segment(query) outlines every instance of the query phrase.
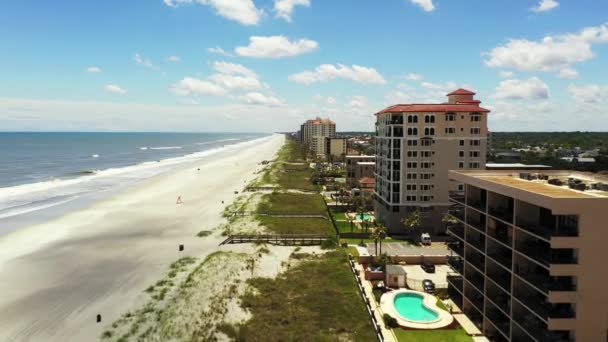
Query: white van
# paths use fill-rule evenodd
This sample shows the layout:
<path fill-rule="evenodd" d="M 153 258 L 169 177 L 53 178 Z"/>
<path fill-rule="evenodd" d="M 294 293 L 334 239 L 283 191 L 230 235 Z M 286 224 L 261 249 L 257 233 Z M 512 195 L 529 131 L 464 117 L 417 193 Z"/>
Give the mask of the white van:
<path fill-rule="evenodd" d="M 431 245 L 431 239 L 430 234 L 426 233 L 422 233 L 420 237 L 420 240 L 421 244 L 426 245 Z"/>

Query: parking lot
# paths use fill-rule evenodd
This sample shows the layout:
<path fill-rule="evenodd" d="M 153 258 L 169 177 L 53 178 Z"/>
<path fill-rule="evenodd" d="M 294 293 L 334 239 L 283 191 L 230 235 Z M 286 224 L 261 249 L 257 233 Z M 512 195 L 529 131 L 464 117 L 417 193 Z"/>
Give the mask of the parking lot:
<path fill-rule="evenodd" d="M 406 242 L 400 243 L 382 243 L 382 252 L 390 256 L 401 255 L 423 255 L 427 256 L 446 255 L 450 254 L 447 248 L 444 244 L 437 243 L 430 246 L 418 246 L 412 245 Z M 376 251 L 374 243 L 367 243 L 367 249 L 370 255 L 374 255 Z"/>

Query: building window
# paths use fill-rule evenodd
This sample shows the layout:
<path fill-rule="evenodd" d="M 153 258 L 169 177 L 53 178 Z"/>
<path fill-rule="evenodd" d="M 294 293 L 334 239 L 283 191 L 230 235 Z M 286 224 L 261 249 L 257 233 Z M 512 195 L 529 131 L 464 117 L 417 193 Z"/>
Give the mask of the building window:
<path fill-rule="evenodd" d="M 433 142 L 433 140 L 431 139 L 421 139 L 421 146 L 431 146 Z"/>
<path fill-rule="evenodd" d="M 433 178 L 433 174 L 431 173 L 421 173 L 420 176 L 421 176 L 420 179 L 427 180 L 431 179 Z"/>
<path fill-rule="evenodd" d="M 465 168 L 464 167 L 464 162 L 459 162 L 458 164 L 458 168 L 461 169 Z"/>
<path fill-rule="evenodd" d="M 410 140 L 407 140 L 407 145 L 410 146 L 417 146 L 418 144 L 418 140 L 413 140 L 414 139 Z"/>
<path fill-rule="evenodd" d="M 418 164 L 417 166 L 417 162 L 407 162 L 407 168 L 417 168 Z"/>
<path fill-rule="evenodd" d="M 461 139 L 460 141 L 459 139 L 459 146 L 465 146 L 465 140 Z"/>
<path fill-rule="evenodd" d="M 445 134 L 454 134 L 455 132 L 455 128 L 453 127 L 446 127 L 445 130 Z"/>
<path fill-rule="evenodd" d="M 416 127 L 408 127 L 407 132 L 408 135 L 412 136 L 416 136 L 418 135 L 418 131 Z"/>
<path fill-rule="evenodd" d="M 417 123 L 418 121 L 418 116 L 416 115 L 408 115 L 407 120 L 408 123 Z"/>
<path fill-rule="evenodd" d="M 454 114 L 448 113 L 447 115 L 446 113 L 445 120 L 448 121 L 456 121 L 456 115 Z"/>
<path fill-rule="evenodd" d="M 427 169 L 431 168 L 433 164 L 430 162 L 422 162 L 421 164 L 421 168 Z"/>
<path fill-rule="evenodd" d="M 474 158 L 478 158 L 480 156 L 480 152 L 478 151 L 470 151 L 470 157 Z"/>
<path fill-rule="evenodd" d="M 424 191 L 430 191 L 432 187 L 432 185 L 430 184 L 422 184 L 421 186 L 421 190 Z"/>
<path fill-rule="evenodd" d="M 413 195 L 410 195 L 406 196 L 406 201 L 409 202 L 416 202 L 417 200 L 417 196 Z"/>
<path fill-rule="evenodd" d="M 470 146 L 480 146 L 481 141 L 477 139 L 472 139 L 470 142 Z"/>
<path fill-rule="evenodd" d="M 469 163 L 469 168 L 472 169 L 479 169 L 480 167 L 480 163 L 478 162 L 473 162 Z"/>
<path fill-rule="evenodd" d="M 417 185 L 415 184 L 406 184 L 406 190 L 409 191 L 416 191 L 417 189 Z"/>
<path fill-rule="evenodd" d="M 421 157 L 424 158 L 430 158 L 431 156 L 431 151 L 421 151 Z"/>
<path fill-rule="evenodd" d="M 481 115 L 479 114 L 474 114 L 469 118 L 471 118 L 471 122 L 480 122 L 481 120 Z"/>
<path fill-rule="evenodd" d="M 393 127 L 393 136 L 396 137 L 403 137 L 403 127 Z"/>
<path fill-rule="evenodd" d="M 427 136 L 434 136 L 435 134 L 435 128 L 433 127 L 425 127 L 424 130 L 424 135 Z"/>
<path fill-rule="evenodd" d="M 465 156 L 465 151 L 459 150 L 459 158 L 464 158 Z"/>
<path fill-rule="evenodd" d="M 417 178 L 417 174 L 415 173 L 407 173 L 406 175 L 406 179 L 409 180 L 416 180 Z"/>
<path fill-rule="evenodd" d="M 423 202 L 428 202 L 432 200 L 432 196 L 427 195 L 424 195 L 420 196 L 420 201 Z"/>
<path fill-rule="evenodd" d="M 435 123 L 435 115 L 425 115 L 425 123 Z"/>
<path fill-rule="evenodd" d="M 481 132 L 480 128 L 476 127 L 474 127 L 470 129 L 470 133 L 474 135 L 479 135 Z"/>
<path fill-rule="evenodd" d="M 465 188 L 464 184 L 458 184 L 458 191 L 464 191 L 465 189 Z"/>
<path fill-rule="evenodd" d="M 410 158 L 416 158 L 418 155 L 418 151 L 407 151 L 407 157 Z"/>

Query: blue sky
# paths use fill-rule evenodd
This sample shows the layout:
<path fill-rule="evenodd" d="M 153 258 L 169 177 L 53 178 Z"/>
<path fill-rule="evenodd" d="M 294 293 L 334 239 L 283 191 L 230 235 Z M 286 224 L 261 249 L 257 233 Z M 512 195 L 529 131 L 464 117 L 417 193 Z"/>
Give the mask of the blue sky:
<path fill-rule="evenodd" d="M 490 110 L 490 129 L 496 131 L 562 130 L 606 130 L 608 123 L 608 2 L 593 0 L 521 0 L 499 1 L 475 0 L 164 0 L 44 1 L 22 0 L 0 3 L 0 130 L 257 131 L 296 130 L 301 121 L 318 115 L 336 120 L 339 130 L 373 130 L 374 113 L 390 104 L 442 102 L 446 93 L 459 87 L 471 88 Z"/>

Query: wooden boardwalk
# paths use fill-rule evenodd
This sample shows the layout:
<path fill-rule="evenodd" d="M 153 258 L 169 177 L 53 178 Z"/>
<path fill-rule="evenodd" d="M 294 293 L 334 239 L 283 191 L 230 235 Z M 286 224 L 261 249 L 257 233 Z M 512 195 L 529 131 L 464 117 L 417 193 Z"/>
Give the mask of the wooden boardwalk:
<path fill-rule="evenodd" d="M 275 245 L 289 246 L 298 245 L 304 245 L 308 246 L 313 245 L 320 245 L 325 241 L 331 238 L 331 235 L 321 234 L 253 234 L 249 235 L 245 234 L 240 234 L 236 235 L 229 235 L 220 245 L 228 244 L 247 243 L 267 243 Z"/>

